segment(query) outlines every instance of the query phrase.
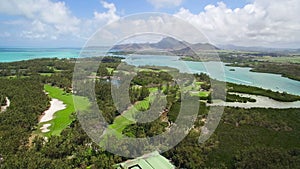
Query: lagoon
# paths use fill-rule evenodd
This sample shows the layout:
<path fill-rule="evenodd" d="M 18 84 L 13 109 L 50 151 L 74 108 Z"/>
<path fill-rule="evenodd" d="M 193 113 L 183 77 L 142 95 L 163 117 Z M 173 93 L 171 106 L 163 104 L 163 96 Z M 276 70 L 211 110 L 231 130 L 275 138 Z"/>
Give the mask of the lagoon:
<path fill-rule="evenodd" d="M 184 61 L 180 60 L 178 56 L 169 56 L 147 55 L 128 55 L 124 60 L 126 63 L 137 66 L 153 65 L 160 66 L 166 66 L 173 67 L 178 69 L 182 72 L 199 73 L 207 73 L 213 78 L 219 80 L 224 80 L 228 82 L 247 85 L 259 87 L 266 89 L 270 89 L 274 91 L 286 92 L 291 94 L 300 95 L 300 82 L 298 81 L 289 79 L 275 74 L 266 73 L 250 72 L 251 68 L 234 67 L 235 71 L 232 71 L 233 67 L 227 66 L 226 67 L 226 63 L 218 62 L 204 62 Z M 219 70 L 223 70 L 223 76 L 221 71 Z"/>

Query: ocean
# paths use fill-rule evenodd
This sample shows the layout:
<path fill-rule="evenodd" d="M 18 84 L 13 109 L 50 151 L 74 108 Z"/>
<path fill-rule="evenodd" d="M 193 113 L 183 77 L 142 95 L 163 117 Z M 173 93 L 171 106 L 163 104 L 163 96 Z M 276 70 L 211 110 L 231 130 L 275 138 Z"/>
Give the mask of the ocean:
<path fill-rule="evenodd" d="M 56 58 L 54 57 L 61 58 L 77 58 L 81 50 L 81 48 L 0 48 L 0 62 L 11 62 L 25 60 L 40 58 Z"/>

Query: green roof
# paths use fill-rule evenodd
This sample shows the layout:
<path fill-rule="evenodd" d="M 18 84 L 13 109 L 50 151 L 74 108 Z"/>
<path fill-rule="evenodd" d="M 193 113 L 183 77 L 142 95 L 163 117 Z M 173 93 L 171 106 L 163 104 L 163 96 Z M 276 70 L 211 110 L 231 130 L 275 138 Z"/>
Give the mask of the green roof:
<path fill-rule="evenodd" d="M 160 153 L 156 151 L 149 154 L 144 155 L 135 159 L 129 160 L 122 163 L 116 165 L 115 167 L 118 169 L 174 169 L 175 167 L 175 166 L 171 164 L 169 160 L 159 154 Z"/>

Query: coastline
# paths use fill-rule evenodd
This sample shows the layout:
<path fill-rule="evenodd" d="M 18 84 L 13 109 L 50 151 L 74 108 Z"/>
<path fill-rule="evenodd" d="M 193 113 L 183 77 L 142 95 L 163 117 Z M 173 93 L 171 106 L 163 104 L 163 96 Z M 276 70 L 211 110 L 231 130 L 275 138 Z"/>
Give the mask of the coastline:
<path fill-rule="evenodd" d="M 236 107 L 248 109 L 253 108 L 264 108 L 283 109 L 296 108 L 300 108 L 300 101 L 288 102 L 277 101 L 271 98 L 265 96 L 261 96 L 257 95 L 240 93 L 232 92 L 228 92 L 231 94 L 235 94 L 241 97 L 246 97 L 251 98 L 257 100 L 254 102 L 246 102 L 248 103 L 234 102 L 216 101 L 214 103 L 210 104 L 207 105 L 210 106 L 217 106 Z"/>

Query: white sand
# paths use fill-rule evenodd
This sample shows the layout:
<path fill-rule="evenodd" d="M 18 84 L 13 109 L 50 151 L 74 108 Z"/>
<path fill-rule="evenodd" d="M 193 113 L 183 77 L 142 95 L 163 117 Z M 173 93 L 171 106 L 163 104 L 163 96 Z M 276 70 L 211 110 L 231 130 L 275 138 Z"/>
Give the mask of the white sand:
<path fill-rule="evenodd" d="M 42 133 L 45 133 L 51 131 L 47 128 L 51 126 L 51 124 L 45 124 L 40 128 Z"/>
<path fill-rule="evenodd" d="M 1 106 L 0 112 L 1 110 L 1 112 L 6 111 L 6 110 L 10 105 L 10 99 L 9 101 L 8 97 L 6 97 L 6 105 L 5 106 Z"/>
<path fill-rule="evenodd" d="M 254 95 L 238 93 L 231 93 L 238 95 L 242 97 L 247 97 L 252 98 L 256 100 L 256 102 L 238 103 L 240 102 L 228 102 L 220 101 L 212 103 L 213 104 L 207 104 L 210 106 L 227 106 L 232 107 L 251 108 L 274 108 L 279 109 L 296 108 L 300 108 L 300 101 L 290 102 L 283 102 L 277 101 L 268 97 Z"/>
<path fill-rule="evenodd" d="M 44 112 L 44 114 L 40 120 L 40 123 L 49 121 L 53 119 L 54 112 L 55 114 L 58 111 L 62 110 L 66 108 L 66 106 L 67 105 L 63 104 L 63 102 L 57 99 L 53 99 L 50 101 L 50 105 L 51 104 L 49 109 Z"/>

